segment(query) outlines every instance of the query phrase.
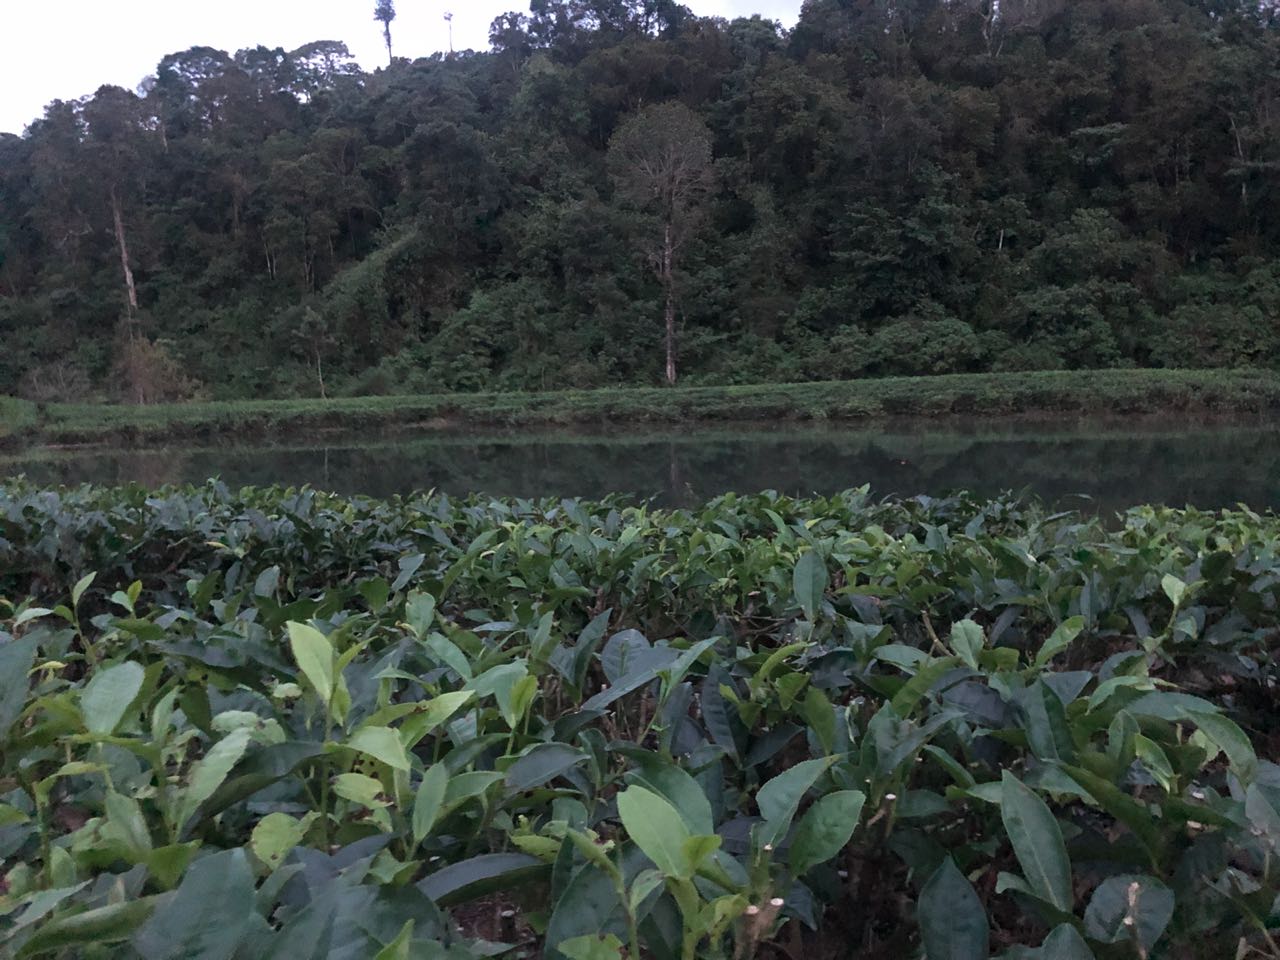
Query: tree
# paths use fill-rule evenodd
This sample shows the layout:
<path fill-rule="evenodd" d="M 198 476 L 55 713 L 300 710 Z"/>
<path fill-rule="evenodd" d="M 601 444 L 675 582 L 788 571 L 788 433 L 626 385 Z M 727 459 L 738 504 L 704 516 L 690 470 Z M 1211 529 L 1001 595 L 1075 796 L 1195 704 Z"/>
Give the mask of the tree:
<path fill-rule="evenodd" d="M 608 146 L 608 164 L 616 189 L 621 197 L 655 220 L 658 228 L 643 243 L 663 289 L 665 344 L 665 371 L 667 383 L 673 386 L 677 379 L 675 339 L 676 279 L 680 255 L 701 219 L 702 203 L 713 183 L 711 133 L 701 118 L 686 106 L 678 102 L 650 106 L 629 118 L 614 134 Z"/>
<path fill-rule="evenodd" d="M 392 51 L 391 24 L 396 15 L 394 0 L 377 0 L 374 13 L 374 19 L 382 23 L 385 43 L 388 53 L 389 63 L 393 63 Z"/>

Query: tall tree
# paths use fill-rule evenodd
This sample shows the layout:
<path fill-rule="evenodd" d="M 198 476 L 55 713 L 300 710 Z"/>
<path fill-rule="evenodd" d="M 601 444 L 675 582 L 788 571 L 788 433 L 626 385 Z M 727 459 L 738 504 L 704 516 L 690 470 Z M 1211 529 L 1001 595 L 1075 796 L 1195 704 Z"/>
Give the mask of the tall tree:
<path fill-rule="evenodd" d="M 385 43 L 389 60 L 389 64 L 394 62 L 392 51 L 391 24 L 396 15 L 394 0 L 377 0 L 374 13 L 374 19 L 382 23 Z"/>
<path fill-rule="evenodd" d="M 649 106 L 626 120 L 609 141 L 608 164 L 619 196 L 656 221 L 656 228 L 642 242 L 663 290 L 665 342 L 665 374 L 668 385 L 676 384 L 676 289 L 680 255 L 701 219 L 702 203 L 713 183 L 711 135 L 704 121 L 685 105 L 677 102 Z"/>

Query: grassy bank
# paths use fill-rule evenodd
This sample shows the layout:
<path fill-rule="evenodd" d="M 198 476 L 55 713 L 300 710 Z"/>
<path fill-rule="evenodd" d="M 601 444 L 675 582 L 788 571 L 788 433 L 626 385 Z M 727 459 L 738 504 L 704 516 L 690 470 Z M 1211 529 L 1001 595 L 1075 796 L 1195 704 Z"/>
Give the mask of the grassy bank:
<path fill-rule="evenodd" d="M 6 446 L 292 436 L 301 430 L 365 430 L 412 426 L 422 428 L 504 427 L 788 420 L 863 420 L 905 416 L 935 417 L 1040 415 L 1050 417 L 1097 414 L 1258 412 L 1280 408 L 1280 377 L 1265 371 L 1109 370 L 986 374 L 730 387 L 628 388 L 536 393 L 488 393 L 289 400 L 212 402 L 141 406 L 74 404 L 36 405 L 8 398 L 0 398 L 0 442 Z"/>

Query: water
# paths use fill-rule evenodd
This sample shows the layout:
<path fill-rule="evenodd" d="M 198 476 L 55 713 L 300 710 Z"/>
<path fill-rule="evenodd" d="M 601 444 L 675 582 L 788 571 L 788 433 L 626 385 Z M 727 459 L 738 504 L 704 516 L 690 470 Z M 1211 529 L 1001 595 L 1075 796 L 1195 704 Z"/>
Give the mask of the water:
<path fill-rule="evenodd" d="M 595 496 L 617 491 L 656 497 L 661 503 L 687 505 L 726 491 L 750 492 L 770 488 L 793 494 L 824 493 L 869 482 L 875 494 L 941 494 L 961 487 L 983 495 L 1027 488 L 1052 502 L 1110 510 L 1145 501 L 1212 508 L 1244 502 L 1257 509 L 1280 508 L 1280 427 L 1262 423 L 1203 424 L 1147 423 L 1140 426 L 1090 423 L 1050 427 L 1043 425 L 942 424 L 931 422 L 870 429 L 843 425 L 672 429 L 665 431 L 557 434 L 402 434 L 369 441 L 331 437 L 293 445 L 90 449 L 38 452 L 0 460 L 0 474 L 23 474 L 40 483 L 200 482 L 217 475 L 230 484 L 308 484 L 324 489 L 381 496 L 433 488 L 456 494 Z"/>

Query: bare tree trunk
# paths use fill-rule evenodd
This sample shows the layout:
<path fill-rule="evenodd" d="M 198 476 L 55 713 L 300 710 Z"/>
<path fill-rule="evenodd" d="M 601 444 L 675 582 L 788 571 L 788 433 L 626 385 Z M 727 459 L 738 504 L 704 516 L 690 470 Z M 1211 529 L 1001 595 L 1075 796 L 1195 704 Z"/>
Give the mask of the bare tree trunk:
<path fill-rule="evenodd" d="M 133 322 L 138 306 L 135 282 L 129 262 L 129 258 L 120 202 L 114 184 L 110 191 L 115 236 L 120 256 L 123 275 L 127 293 L 129 310 L 128 315 L 130 322 L 130 338 L 134 336 Z"/>
<path fill-rule="evenodd" d="M 665 231 L 662 266 L 662 279 L 665 291 L 665 339 L 666 361 L 666 378 L 668 385 L 674 385 L 677 379 L 675 357 L 675 310 L 673 265 L 674 253 L 671 223 L 667 223 Z"/>
<path fill-rule="evenodd" d="M 389 21 L 384 23 L 384 38 L 389 60 L 389 66 L 394 64 L 394 59 L 392 53 L 392 41 Z"/>
<path fill-rule="evenodd" d="M 314 345 L 314 356 L 317 372 L 319 390 L 321 399 L 327 399 L 326 389 L 323 376 L 322 361 L 318 344 Z"/>

